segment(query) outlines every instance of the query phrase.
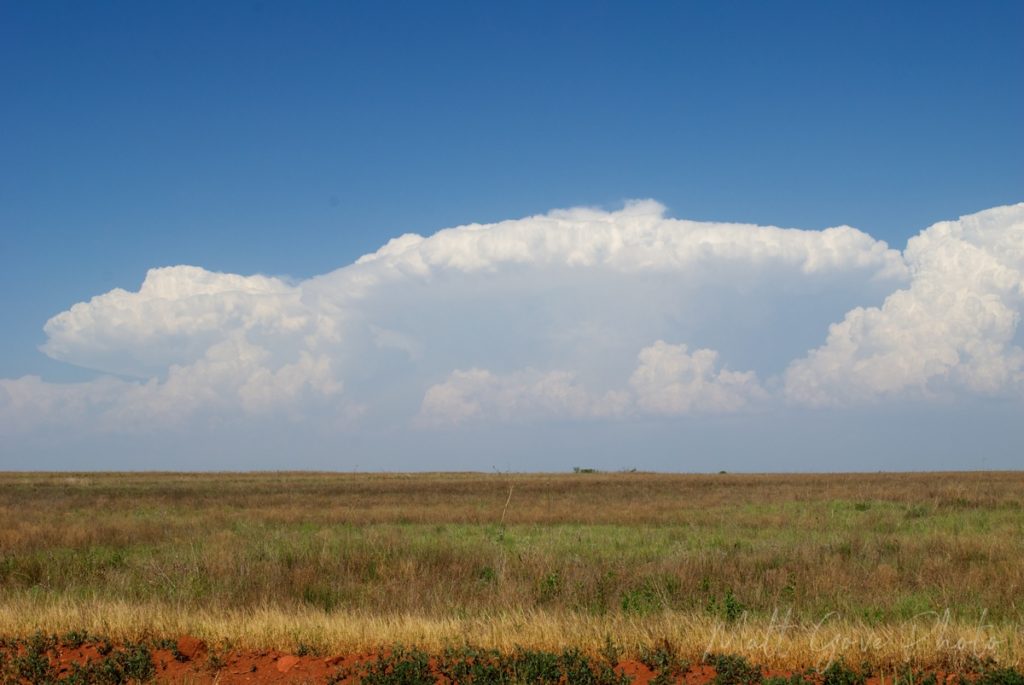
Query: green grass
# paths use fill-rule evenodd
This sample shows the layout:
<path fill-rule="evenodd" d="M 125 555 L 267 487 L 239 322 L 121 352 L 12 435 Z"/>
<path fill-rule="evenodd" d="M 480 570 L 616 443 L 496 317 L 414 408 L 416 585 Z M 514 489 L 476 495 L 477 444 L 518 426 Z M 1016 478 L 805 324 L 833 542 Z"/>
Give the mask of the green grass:
<path fill-rule="evenodd" d="M 644 613 L 663 608 L 709 610 L 737 619 L 742 609 L 761 614 L 784 604 L 809 617 L 827 611 L 844 611 L 878 620 L 899 619 L 949 607 L 962 616 L 987 614 L 991 620 L 1019 619 L 1021 607 L 997 573 L 1015 563 L 1009 555 L 1024 552 L 1011 529 L 1020 512 L 1001 512 L 999 534 L 984 532 L 965 520 L 957 533 L 943 516 L 927 529 L 918 526 L 877 537 L 843 515 L 819 531 L 747 526 L 740 521 L 725 529 L 689 526 L 513 525 L 498 536 L 490 525 L 454 524 L 372 524 L 361 526 L 237 521 L 203 535 L 168 535 L 166 540 L 50 546 L 0 553 L 0 596 L 24 593 L 215 603 L 238 607 L 271 601 L 312 604 L 326 609 L 376 607 L 385 597 L 392 609 L 411 610 L 453 601 L 468 610 L 515 604 L 557 605 L 597 612 L 616 610 Z M 963 574 L 944 577 L 944 566 L 956 566 Z M 423 576 L 431 578 L 433 592 L 422 592 Z M 826 511 L 830 505 L 817 504 L 806 509 Z M 825 573 L 832 582 L 820 584 Z"/>
<path fill-rule="evenodd" d="M 1024 625 L 1024 507 L 1024 475 L 1019 473 L 798 475 L 782 476 L 579 473 L 557 475 L 395 474 L 0 474 L 0 601 L 43 605 L 113 601 L 215 612 L 259 609 L 471 617 L 532 610 L 587 617 L 620 616 L 641 620 L 667 612 L 713 617 L 729 624 L 768 619 L 775 611 L 789 612 L 794 620 L 810 624 L 834 613 L 872 627 L 945 613 L 964 624 Z"/>

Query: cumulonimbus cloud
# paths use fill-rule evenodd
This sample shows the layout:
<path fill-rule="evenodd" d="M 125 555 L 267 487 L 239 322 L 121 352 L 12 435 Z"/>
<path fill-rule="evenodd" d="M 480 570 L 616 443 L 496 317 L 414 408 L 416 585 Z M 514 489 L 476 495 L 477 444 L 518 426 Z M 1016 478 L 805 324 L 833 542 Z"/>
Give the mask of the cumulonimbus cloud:
<path fill-rule="evenodd" d="M 654 201 L 640 201 L 613 212 L 579 208 L 493 224 L 452 227 L 428 237 L 405 234 L 352 264 L 306 281 L 215 273 L 191 265 L 152 269 L 137 292 L 117 289 L 60 312 L 47 323 L 43 353 L 71 364 L 117 375 L 79 384 L 54 384 L 33 377 L 0 380 L 0 431 L 76 420 L 105 430 L 176 425 L 211 416 L 314 416 L 327 422 L 358 414 L 368 421 L 425 426 L 525 420 L 615 420 L 753 411 L 768 404 L 839 405 L 969 394 L 1020 394 L 1024 360 L 1017 338 L 1024 285 L 1024 204 L 997 208 L 925 229 L 902 253 L 856 229 L 845 226 L 818 231 L 676 220 Z"/>
<path fill-rule="evenodd" d="M 825 344 L 792 363 L 785 373 L 785 394 L 794 402 L 817 405 L 872 401 L 887 397 L 912 396 L 921 397 L 948 396 L 958 392 L 1019 394 L 1024 376 L 1024 352 L 1016 340 L 1024 295 L 1024 204 L 993 209 L 953 221 L 937 223 L 909 241 L 904 255 L 911 273 L 910 285 L 891 293 L 880 307 L 856 307 L 830 328 Z"/>

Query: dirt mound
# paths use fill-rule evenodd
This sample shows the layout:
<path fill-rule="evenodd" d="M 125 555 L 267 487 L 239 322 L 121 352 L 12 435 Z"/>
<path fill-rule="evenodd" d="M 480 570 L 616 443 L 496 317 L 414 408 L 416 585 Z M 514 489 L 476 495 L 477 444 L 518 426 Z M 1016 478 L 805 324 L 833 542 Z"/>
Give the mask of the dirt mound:
<path fill-rule="evenodd" d="M 189 636 L 182 636 L 177 640 L 176 645 L 177 653 L 176 658 L 182 661 L 192 661 L 205 656 L 208 652 L 208 648 L 205 642 L 196 638 Z"/>

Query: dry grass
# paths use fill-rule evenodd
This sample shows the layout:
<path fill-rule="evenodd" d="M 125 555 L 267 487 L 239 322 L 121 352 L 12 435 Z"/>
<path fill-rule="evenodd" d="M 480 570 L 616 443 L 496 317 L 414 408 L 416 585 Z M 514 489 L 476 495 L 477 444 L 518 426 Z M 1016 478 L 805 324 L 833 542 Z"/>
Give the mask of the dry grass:
<path fill-rule="evenodd" d="M 641 617 L 614 614 L 602 616 L 539 610 L 497 613 L 477 616 L 397 614 L 266 607 L 241 610 L 180 609 L 162 604 L 138 604 L 116 601 L 59 601 L 46 604 L 23 598 L 0 606 L 0 623 L 9 634 L 25 636 L 44 626 L 49 634 L 80 630 L 118 640 L 136 640 L 144 637 L 189 634 L 231 649 L 259 649 L 271 647 L 293 652 L 301 645 L 321 653 L 364 653 L 396 643 L 417 646 L 430 652 L 464 644 L 510 651 L 519 646 L 556 652 L 572 645 L 597 654 L 611 636 L 626 656 L 635 657 L 644 647 L 667 642 L 692 664 L 710 653 L 738 654 L 766 667 L 784 669 L 822 668 L 840 658 L 851 664 L 868 663 L 876 669 L 890 669 L 909 663 L 922 667 L 964 672 L 990 657 L 1000 663 L 1019 667 L 1024 661 L 1024 637 L 1019 626 L 947 622 L 938 617 L 871 626 L 833 617 L 818 623 L 803 624 L 759 618 L 730 623 L 706 615 L 668 611 Z"/>
<path fill-rule="evenodd" d="M 630 649 L 666 637 L 692 658 L 706 650 L 739 652 L 768 665 L 796 666 L 843 654 L 852 662 L 945 664 L 976 654 L 1019 665 L 1024 651 L 1024 473 L 996 473 L 811 475 L 493 474 L 0 474 L 0 634 L 80 628 L 122 637 L 187 632 L 249 646 L 323 645 L 324 649 L 360 649 L 395 640 L 432 647 L 463 641 L 509 649 L 514 643 L 552 649 L 572 644 L 595 649 L 610 635 Z M 786 630 L 780 630 L 779 616 L 789 616 Z"/>

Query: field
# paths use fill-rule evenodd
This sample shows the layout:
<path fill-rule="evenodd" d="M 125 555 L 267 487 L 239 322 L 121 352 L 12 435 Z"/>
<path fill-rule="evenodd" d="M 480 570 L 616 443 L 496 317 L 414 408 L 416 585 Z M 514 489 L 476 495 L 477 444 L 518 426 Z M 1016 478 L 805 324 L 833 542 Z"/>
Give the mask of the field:
<path fill-rule="evenodd" d="M 80 631 L 122 642 L 189 635 L 227 648 L 321 654 L 367 653 L 398 642 L 433 652 L 464 644 L 511 653 L 515 648 L 598 653 L 613 642 L 625 658 L 638 658 L 658 644 L 694 665 L 710 654 L 735 654 L 775 670 L 822 666 L 838 658 L 878 668 L 970 669 L 987 660 L 1019 668 L 1024 653 L 1024 473 L 783 475 L 592 473 L 584 469 L 571 474 L 349 474 L 325 473 L 168 474 L 0 474 L 0 635 L 15 638 Z"/>

